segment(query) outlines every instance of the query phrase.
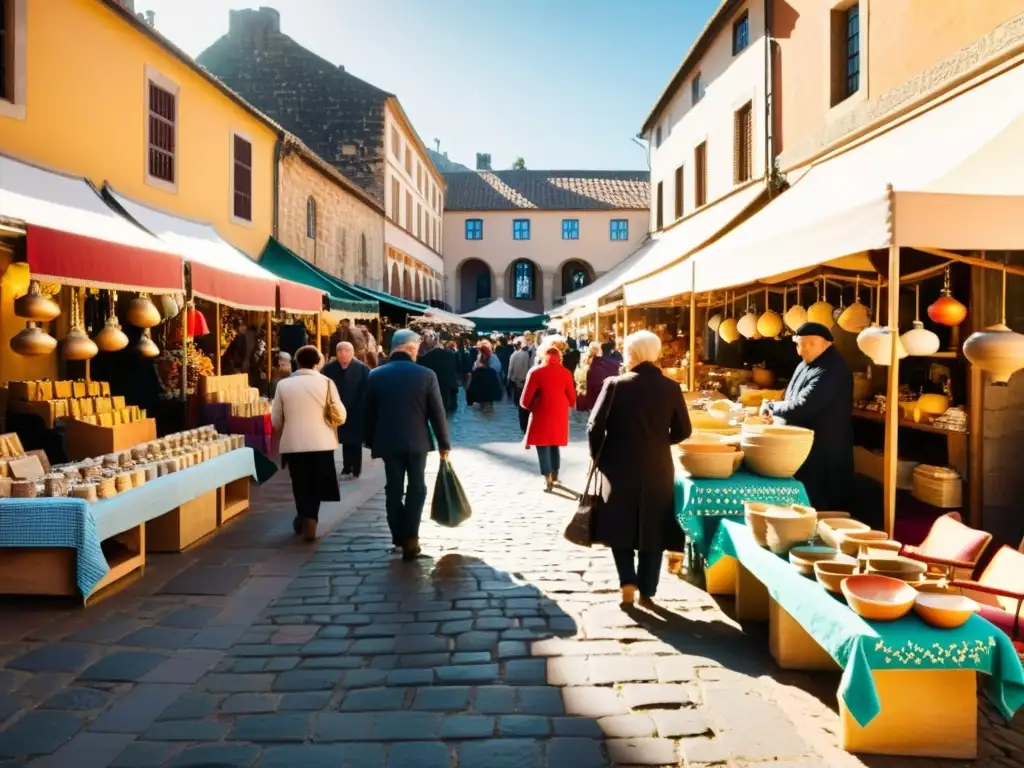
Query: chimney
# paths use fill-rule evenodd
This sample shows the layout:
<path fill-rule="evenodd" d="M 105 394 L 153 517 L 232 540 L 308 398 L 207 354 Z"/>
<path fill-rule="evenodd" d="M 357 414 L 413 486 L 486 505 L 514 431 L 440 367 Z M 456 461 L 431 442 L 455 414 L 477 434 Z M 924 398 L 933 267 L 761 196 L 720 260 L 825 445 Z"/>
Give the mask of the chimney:
<path fill-rule="evenodd" d="M 251 48 L 265 47 L 269 42 L 272 36 L 280 33 L 280 14 L 275 8 L 261 7 L 257 9 L 229 10 L 229 37 Z"/>
<path fill-rule="evenodd" d="M 115 2 L 130 13 L 135 14 L 134 0 L 115 0 Z"/>
<path fill-rule="evenodd" d="M 151 10 L 144 11 L 145 20 L 146 24 L 155 29 L 155 12 Z"/>
<path fill-rule="evenodd" d="M 488 153 L 476 153 L 476 170 L 481 171 L 492 171 L 491 162 L 491 155 Z"/>

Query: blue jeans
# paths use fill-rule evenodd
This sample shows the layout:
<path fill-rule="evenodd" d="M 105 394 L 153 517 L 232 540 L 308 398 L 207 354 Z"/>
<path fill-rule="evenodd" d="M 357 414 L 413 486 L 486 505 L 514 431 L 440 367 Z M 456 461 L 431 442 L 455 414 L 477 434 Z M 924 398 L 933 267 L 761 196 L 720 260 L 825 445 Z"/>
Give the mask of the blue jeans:
<path fill-rule="evenodd" d="M 536 446 L 541 475 L 545 475 L 559 472 L 560 466 L 560 451 L 558 446 Z"/>
<path fill-rule="evenodd" d="M 620 587 L 636 586 L 642 596 L 651 598 L 655 596 L 659 582 L 662 559 L 662 552 L 636 552 L 630 549 L 613 548 L 612 552 L 620 582 Z"/>
<path fill-rule="evenodd" d="M 403 453 L 383 456 L 386 480 L 386 509 L 387 519 L 394 546 L 401 546 L 410 539 L 418 538 L 420 523 L 427 495 L 427 488 L 425 480 L 426 453 Z"/>

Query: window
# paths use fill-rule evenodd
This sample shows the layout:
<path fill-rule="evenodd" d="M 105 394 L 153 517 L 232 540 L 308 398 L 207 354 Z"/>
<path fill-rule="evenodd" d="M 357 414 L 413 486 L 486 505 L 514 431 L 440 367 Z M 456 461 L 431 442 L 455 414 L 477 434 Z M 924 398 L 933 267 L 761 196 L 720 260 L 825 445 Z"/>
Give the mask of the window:
<path fill-rule="evenodd" d="M 859 18 L 859 3 L 856 3 L 845 11 L 846 63 L 845 69 L 846 81 L 846 95 L 850 96 L 859 90 L 860 73 L 860 41 Z"/>
<path fill-rule="evenodd" d="M 412 233 L 413 227 L 413 215 L 414 211 L 413 206 L 413 199 L 410 191 L 406 190 L 406 208 L 405 229 Z"/>
<path fill-rule="evenodd" d="M 513 273 L 514 277 L 513 294 L 513 299 L 530 300 L 534 299 L 534 268 L 532 263 L 527 261 L 519 261 L 514 264 Z"/>
<path fill-rule="evenodd" d="M 517 219 L 513 221 L 513 240 L 530 240 L 530 219 Z"/>
<path fill-rule="evenodd" d="M 745 11 L 733 24 L 732 45 L 734 57 L 744 50 L 749 44 L 749 14 Z"/>
<path fill-rule="evenodd" d="M 701 100 L 704 94 L 704 86 L 703 88 L 701 73 L 699 72 L 694 75 L 694 78 L 691 84 L 691 96 L 692 104 L 695 105 Z"/>
<path fill-rule="evenodd" d="M 661 231 L 664 226 L 664 211 L 663 188 L 663 182 L 658 182 L 656 189 L 656 208 L 655 212 L 656 224 L 656 230 Z"/>
<path fill-rule="evenodd" d="M 368 282 L 369 274 L 369 261 L 367 237 L 364 232 L 360 236 L 360 272 L 364 284 Z"/>
<path fill-rule="evenodd" d="M 417 237 L 422 237 L 422 232 L 423 216 L 422 207 L 418 202 L 416 206 L 415 233 Z"/>
<path fill-rule="evenodd" d="M 410 179 L 412 178 L 412 153 L 410 148 L 406 148 L 405 153 L 405 160 L 404 164 L 406 173 L 409 175 Z"/>
<path fill-rule="evenodd" d="M 26 74 L 26 40 L 27 0 L 0 0 L 0 115 L 21 120 L 25 119 L 26 89 L 27 85 Z"/>
<path fill-rule="evenodd" d="M 148 81 L 148 172 L 150 179 L 173 186 L 176 181 L 176 87 L 162 81 L 159 85 L 152 75 Z"/>
<path fill-rule="evenodd" d="M 578 290 L 586 286 L 588 280 L 588 276 L 585 270 L 581 269 L 574 269 L 571 274 L 571 282 L 573 290 Z"/>
<path fill-rule="evenodd" d="M 661 146 L 662 140 L 662 127 L 659 123 L 656 128 L 655 133 L 655 147 L 658 148 Z"/>
<path fill-rule="evenodd" d="M 401 202 L 401 188 L 399 180 L 393 177 L 392 182 L 391 205 L 391 219 L 397 224 L 399 223 Z"/>
<path fill-rule="evenodd" d="M 831 105 L 836 105 L 858 92 L 860 88 L 861 54 L 859 3 L 855 3 L 842 10 L 834 10 L 831 15 L 832 33 L 832 56 Z"/>
<path fill-rule="evenodd" d="M 401 143 L 399 133 L 396 127 L 392 126 L 391 133 L 391 153 L 397 158 L 401 158 Z"/>
<path fill-rule="evenodd" d="M 676 219 L 683 217 L 684 201 L 684 166 L 680 165 L 675 171 L 674 186 L 674 214 Z"/>
<path fill-rule="evenodd" d="M 629 223 L 627 219 L 613 219 L 610 223 L 610 239 L 613 241 L 625 241 L 629 239 Z"/>
<path fill-rule="evenodd" d="M 562 219 L 562 240 L 579 240 L 579 219 Z"/>
<path fill-rule="evenodd" d="M 307 233 L 308 238 L 315 240 L 317 236 L 317 219 L 316 200 L 311 197 L 307 199 L 306 213 Z"/>
<path fill-rule="evenodd" d="M 252 222 L 252 146 L 250 142 L 236 134 L 232 134 L 232 152 L 233 174 L 232 184 L 233 190 L 233 216 L 238 219 Z"/>
<path fill-rule="evenodd" d="M 571 261 L 562 266 L 561 279 L 561 287 L 563 296 L 580 289 L 584 287 L 590 283 L 590 273 L 587 267 L 584 263 L 577 261 Z"/>
<path fill-rule="evenodd" d="M 422 165 L 417 165 L 417 186 L 421 194 L 423 193 L 423 169 Z"/>
<path fill-rule="evenodd" d="M 483 240 L 483 223 L 482 219 L 466 219 L 465 224 L 465 240 Z"/>
<path fill-rule="evenodd" d="M 695 148 L 694 155 L 695 206 L 699 208 L 707 203 L 707 146 L 705 141 Z"/>
<path fill-rule="evenodd" d="M 738 184 L 748 181 L 752 178 L 752 167 L 753 163 L 752 148 L 753 143 L 752 128 L 752 102 L 749 102 L 734 114 L 734 183 Z"/>

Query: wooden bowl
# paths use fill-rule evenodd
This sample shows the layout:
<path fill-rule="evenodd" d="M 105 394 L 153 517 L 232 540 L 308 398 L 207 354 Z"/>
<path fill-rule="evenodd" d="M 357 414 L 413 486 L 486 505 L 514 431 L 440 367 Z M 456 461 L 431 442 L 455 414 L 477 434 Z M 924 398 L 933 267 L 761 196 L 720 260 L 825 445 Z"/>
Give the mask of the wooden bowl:
<path fill-rule="evenodd" d="M 918 592 L 902 580 L 874 574 L 851 575 L 842 582 L 841 590 L 850 608 L 862 618 L 872 621 L 893 621 L 903 617 L 913 608 Z"/>
<path fill-rule="evenodd" d="M 699 452 L 694 453 L 684 449 L 680 453 L 679 460 L 683 467 L 690 476 L 695 478 L 728 479 L 742 463 L 743 453 L 739 451 L 703 453 Z"/>
<path fill-rule="evenodd" d="M 789 560 L 803 576 L 815 577 L 815 564 L 821 561 L 832 560 L 839 554 L 837 550 L 831 547 L 811 545 L 800 545 L 792 548 L 789 553 Z"/>
<path fill-rule="evenodd" d="M 855 574 L 858 566 L 856 562 L 848 559 L 834 559 L 830 560 L 823 560 L 815 562 L 813 566 L 815 576 L 820 584 L 827 590 L 834 593 L 840 593 L 842 581 Z"/>
<path fill-rule="evenodd" d="M 838 543 L 838 548 L 846 554 L 855 557 L 859 554 L 862 546 L 869 543 L 884 542 L 889 540 L 885 532 L 870 529 L 866 530 L 850 530 L 845 532 L 840 535 Z"/>
<path fill-rule="evenodd" d="M 904 581 L 911 584 L 915 584 L 922 581 L 927 570 L 927 564 L 908 558 L 896 556 L 889 557 L 875 557 L 864 559 L 864 569 L 866 573 L 886 576 Z"/>
<path fill-rule="evenodd" d="M 793 476 L 806 460 L 811 450 L 812 441 L 752 435 L 743 437 L 740 448 L 745 452 L 747 465 L 755 473 L 763 476 L 777 478 L 788 478 Z"/>
<path fill-rule="evenodd" d="M 818 517 L 819 521 L 829 519 L 827 520 L 836 519 L 850 519 L 850 513 L 842 511 L 822 511 L 818 510 Z"/>
<path fill-rule="evenodd" d="M 757 544 L 762 547 L 767 547 L 767 523 L 765 519 L 765 513 L 769 510 L 770 505 L 758 502 L 744 501 L 744 516 L 745 522 Z"/>
<path fill-rule="evenodd" d="M 979 607 L 975 601 L 962 595 L 952 594 L 918 593 L 915 600 L 914 609 L 918 616 L 928 624 L 934 627 L 944 629 L 951 629 L 956 628 L 966 623 Z"/>
<path fill-rule="evenodd" d="M 766 526 L 766 542 L 770 550 L 777 554 L 785 554 L 796 545 L 807 543 L 814 538 L 817 522 L 816 512 L 813 508 L 799 505 L 770 507 L 764 514 Z"/>
<path fill-rule="evenodd" d="M 869 526 L 861 522 L 848 518 L 829 518 L 821 521 L 818 528 L 818 534 L 822 540 L 827 545 L 832 546 L 838 549 L 840 540 L 844 533 L 850 531 L 863 531 L 870 530 Z"/>
<path fill-rule="evenodd" d="M 695 432 L 691 437 L 679 444 L 681 449 L 690 453 L 735 453 L 739 447 L 737 443 L 729 441 L 727 437 L 714 433 Z"/>

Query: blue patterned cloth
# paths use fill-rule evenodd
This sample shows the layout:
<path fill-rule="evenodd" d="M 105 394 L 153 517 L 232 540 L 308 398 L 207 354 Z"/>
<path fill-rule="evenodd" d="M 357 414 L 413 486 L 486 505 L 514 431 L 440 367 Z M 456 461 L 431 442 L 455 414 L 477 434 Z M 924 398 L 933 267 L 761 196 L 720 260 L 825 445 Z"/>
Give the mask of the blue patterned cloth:
<path fill-rule="evenodd" d="M 96 523 L 89 504 L 82 499 L 64 498 L 36 498 L 32 499 L 0 499 L 0 548 L 67 548 L 76 550 L 76 583 L 83 596 L 89 595 L 95 586 L 110 571 L 102 552 Z"/>

